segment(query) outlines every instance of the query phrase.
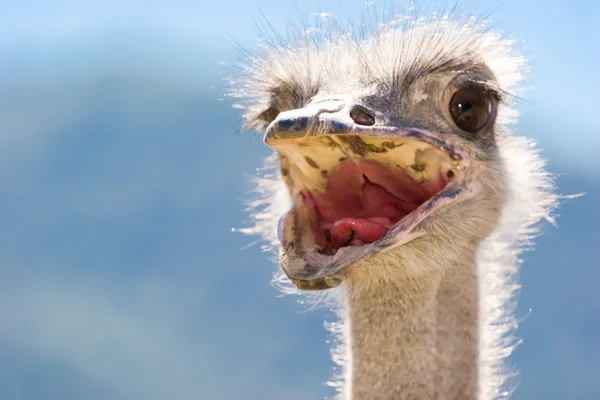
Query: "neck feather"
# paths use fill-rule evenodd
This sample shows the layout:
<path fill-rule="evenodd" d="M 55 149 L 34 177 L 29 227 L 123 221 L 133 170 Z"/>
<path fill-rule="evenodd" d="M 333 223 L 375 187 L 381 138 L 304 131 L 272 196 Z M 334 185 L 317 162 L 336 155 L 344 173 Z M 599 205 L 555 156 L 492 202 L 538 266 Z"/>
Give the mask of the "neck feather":
<path fill-rule="evenodd" d="M 408 277 L 399 282 L 379 281 L 375 284 L 354 284 L 362 278 L 359 274 L 348 282 L 346 289 L 348 345 L 351 351 L 349 386 L 352 400 L 453 399 L 469 400 L 477 398 L 478 384 L 478 286 L 475 264 L 472 256 L 469 261 L 455 265 L 447 265 L 426 276 Z"/>

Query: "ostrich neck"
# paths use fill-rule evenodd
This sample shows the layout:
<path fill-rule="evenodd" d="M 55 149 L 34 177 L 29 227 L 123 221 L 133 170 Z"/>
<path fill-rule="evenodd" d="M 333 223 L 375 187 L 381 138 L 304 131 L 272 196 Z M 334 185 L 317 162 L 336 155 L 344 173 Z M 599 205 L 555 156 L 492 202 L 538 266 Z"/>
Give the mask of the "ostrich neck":
<path fill-rule="evenodd" d="M 348 304 L 351 359 L 351 400 L 455 399 L 468 400 L 477 399 L 478 383 L 478 288 L 474 261 L 464 265 L 444 266 L 444 275 L 408 278 L 398 282 L 356 286 L 349 282 L 347 300 Z"/>

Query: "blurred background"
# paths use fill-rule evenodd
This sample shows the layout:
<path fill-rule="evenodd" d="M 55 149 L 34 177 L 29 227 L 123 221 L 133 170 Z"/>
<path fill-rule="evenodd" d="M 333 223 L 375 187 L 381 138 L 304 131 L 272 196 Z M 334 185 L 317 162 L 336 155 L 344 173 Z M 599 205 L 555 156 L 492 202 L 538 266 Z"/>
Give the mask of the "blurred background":
<path fill-rule="evenodd" d="M 263 15 L 279 30 L 294 16 L 294 2 L 269 0 L 193 1 L 39 1 L 0 1 L 0 400 L 77 399 L 225 399 L 296 400 L 331 398 L 332 392 L 324 383 L 332 368 L 323 320 L 332 317 L 326 310 L 308 311 L 294 297 L 283 297 L 268 283 L 276 267 L 258 245 L 244 248 L 254 240 L 231 230 L 244 225 L 243 201 L 251 188 L 249 180 L 269 152 L 257 136 L 236 134 L 242 115 L 224 95 L 228 79 L 242 60 L 232 41 L 251 48 L 259 41 L 255 21 Z M 547 224 L 535 251 L 526 254 L 520 278 L 523 286 L 518 314 L 522 344 L 509 361 L 520 369 L 514 399 L 600 399 L 600 212 L 600 120 L 598 116 L 600 3 L 592 0 L 535 2 L 463 0 L 458 13 L 484 14 L 491 10 L 496 27 L 523 41 L 521 47 L 532 67 L 517 133 L 538 139 L 562 194 L 586 193 L 585 197 L 561 202 L 557 228 Z M 358 11 L 364 7 L 364 1 L 295 1 L 302 13 Z"/>

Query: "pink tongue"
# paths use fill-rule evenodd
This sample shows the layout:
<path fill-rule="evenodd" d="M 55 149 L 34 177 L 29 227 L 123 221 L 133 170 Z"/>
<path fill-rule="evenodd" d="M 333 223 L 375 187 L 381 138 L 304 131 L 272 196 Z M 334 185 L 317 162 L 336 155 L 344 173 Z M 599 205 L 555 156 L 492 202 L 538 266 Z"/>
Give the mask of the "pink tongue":
<path fill-rule="evenodd" d="M 378 223 L 366 219 L 354 218 L 344 218 L 344 219 L 336 221 L 330 230 L 331 241 L 334 247 L 337 248 L 350 244 L 353 240 L 358 240 L 365 243 L 371 243 L 377 241 L 387 233 L 388 228 Z"/>
<path fill-rule="evenodd" d="M 333 171 L 327 183 L 325 195 L 315 195 L 314 200 L 319 213 L 323 221 L 333 222 L 348 218 L 363 218 L 382 217 L 394 220 L 399 220 L 417 207 L 428 194 L 416 193 L 424 190 L 401 171 L 395 171 L 390 168 L 381 166 L 373 167 L 367 161 L 360 164 L 349 162 L 340 165 L 337 169 Z M 401 198 L 390 193 L 379 184 L 372 183 L 371 179 L 380 182 L 395 182 L 410 179 L 409 183 L 404 183 L 404 192 Z"/>
<path fill-rule="evenodd" d="M 325 193 L 312 195 L 306 191 L 305 196 L 310 212 L 311 223 L 317 242 L 324 248 L 331 246 L 336 249 L 348 245 L 360 245 L 374 242 L 382 238 L 393 225 L 415 209 L 431 195 L 429 188 L 416 182 L 404 172 L 374 162 L 366 161 L 360 163 L 348 162 L 340 164 L 330 175 L 326 185 Z"/>
<path fill-rule="evenodd" d="M 310 219 L 315 238 L 321 247 L 338 249 L 344 246 L 360 246 L 366 243 L 372 243 L 382 238 L 394 224 L 410 213 L 431 196 L 441 190 L 445 184 L 443 177 L 420 184 L 414 181 L 410 176 L 403 172 L 372 161 L 365 161 L 360 163 L 348 162 L 342 163 L 331 172 L 325 188 L 325 193 L 315 195 L 305 190 L 304 197 L 310 213 Z"/>

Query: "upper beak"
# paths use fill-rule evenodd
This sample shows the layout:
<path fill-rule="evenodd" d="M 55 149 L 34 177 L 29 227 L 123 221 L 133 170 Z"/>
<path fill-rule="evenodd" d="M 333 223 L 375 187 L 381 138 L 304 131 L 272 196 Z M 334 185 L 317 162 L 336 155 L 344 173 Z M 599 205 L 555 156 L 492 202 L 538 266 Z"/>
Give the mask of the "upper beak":
<path fill-rule="evenodd" d="M 320 192 L 324 190 L 329 173 L 343 160 L 373 160 L 395 168 L 402 166 L 418 180 L 430 180 L 435 178 L 439 170 L 439 162 L 443 157 L 436 156 L 429 160 L 426 155 L 431 153 L 432 148 L 442 149 L 455 160 L 462 159 L 453 146 L 448 144 L 428 131 L 411 128 L 379 125 L 374 123 L 374 113 L 361 105 L 340 100 L 328 100 L 314 103 L 299 109 L 281 112 L 266 130 L 264 141 L 267 145 L 277 150 L 281 157 L 282 170 L 290 173 L 291 181 L 297 183 L 296 187 L 289 190 L 293 193 L 302 188 Z M 365 123 L 364 115 L 371 117 L 370 123 Z M 424 170 L 425 163 L 431 167 Z"/>
<path fill-rule="evenodd" d="M 327 100 L 317 102 L 302 108 L 281 112 L 271 124 L 267 127 L 264 138 L 264 143 L 278 151 L 282 144 L 287 144 L 303 138 L 311 137 L 319 137 L 324 140 L 326 136 L 336 136 L 345 143 L 349 141 L 342 136 L 351 135 L 374 139 L 413 139 L 443 149 L 455 160 L 465 158 L 461 150 L 456 148 L 429 131 L 408 126 L 387 126 L 374 123 L 374 117 L 370 123 L 364 123 L 360 116 L 356 116 L 356 112 L 373 116 L 374 113 L 361 105 L 347 102 L 343 100 Z M 374 149 L 375 153 L 381 152 L 375 148 L 362 146 L 358 141 L 363 139 L 354 138 L 349 140 L 356 143 L 348 143 L 355 153 L 361 156 L 365 155 L 362 150 Z M 385 152 L 385 148 L 380 151 Z"/>

